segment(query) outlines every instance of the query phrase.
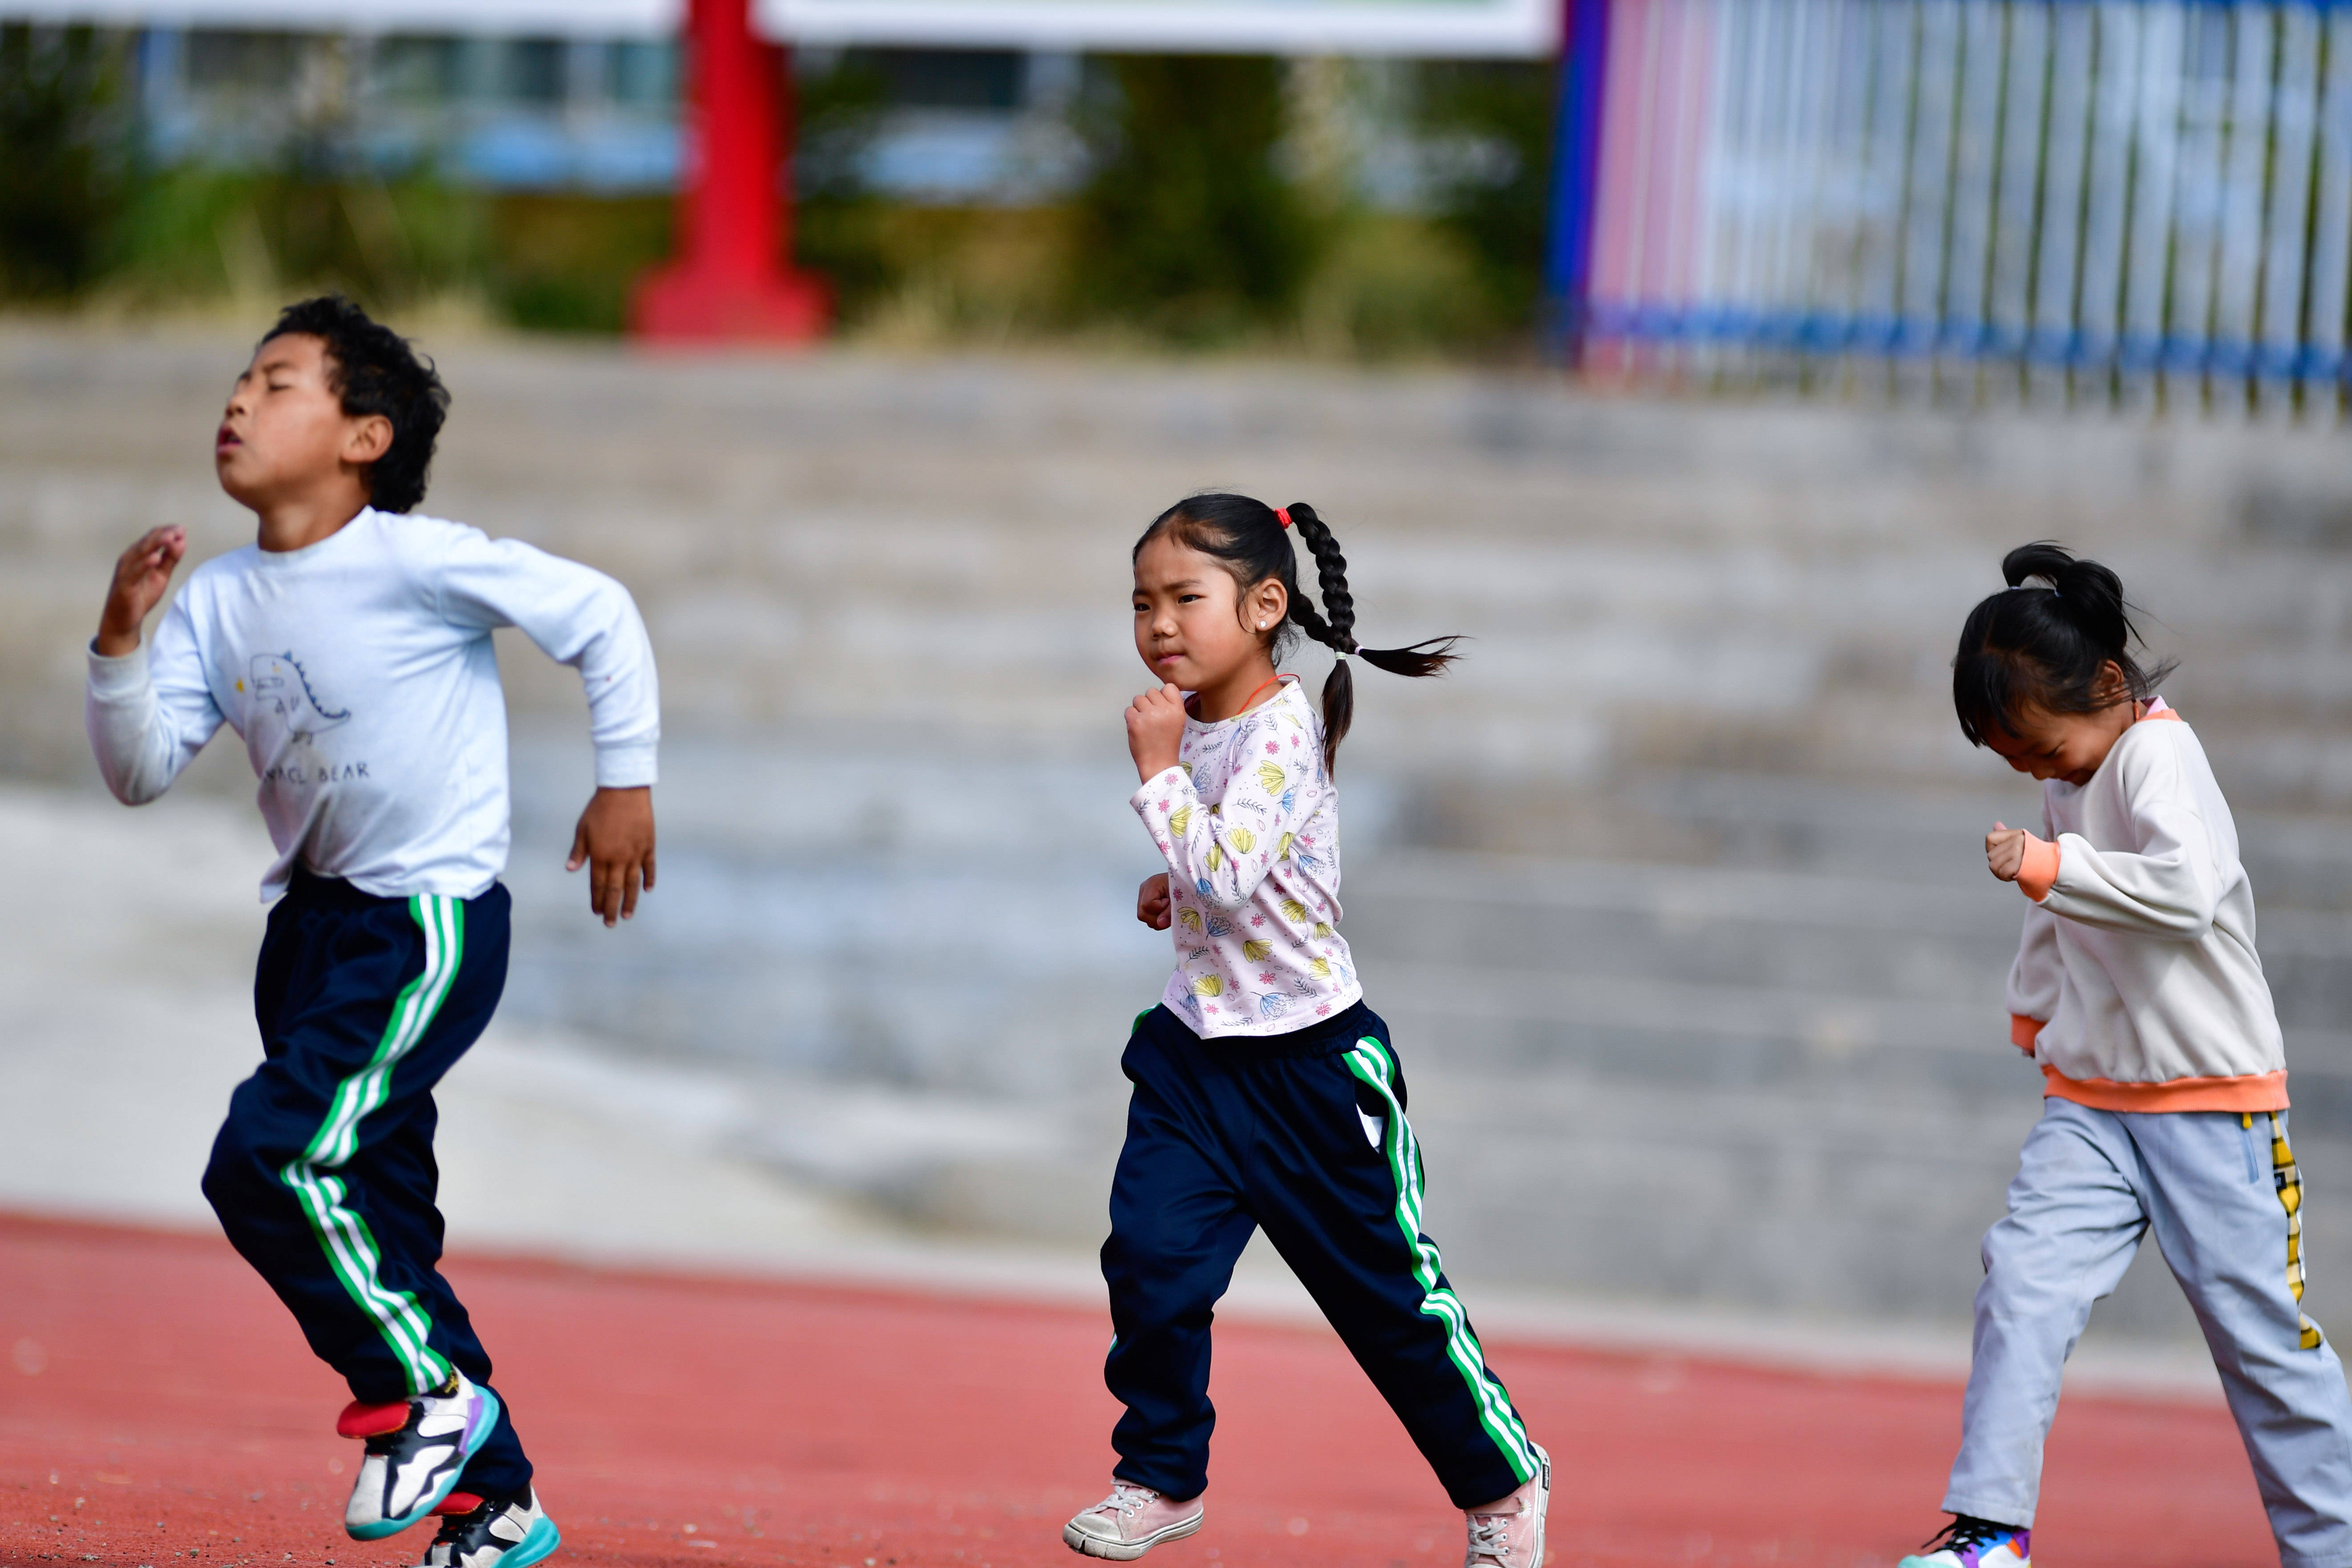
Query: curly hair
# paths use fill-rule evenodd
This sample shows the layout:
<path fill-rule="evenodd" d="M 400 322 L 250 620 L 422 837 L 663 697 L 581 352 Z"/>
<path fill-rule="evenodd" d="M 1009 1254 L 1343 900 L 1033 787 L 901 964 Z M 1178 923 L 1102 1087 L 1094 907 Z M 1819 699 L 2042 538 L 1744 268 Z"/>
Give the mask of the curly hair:
<path fill-rule="evenodd" d="M 389 449 L 369 467 L 366 476 L 371 505 L 383 511 L 408 512 L 423 500 L 437 437 L 450 398 L 432 362 L 417 353 L 410 342 L 338 293 L 301 300 L 285 308 L 261 342 L 294 334 L 317 336 L 324 344 L 331 388 L 339 395 L 343 413 L 350 416 L 381 416 L 389 421 L 394 435 Z"/>

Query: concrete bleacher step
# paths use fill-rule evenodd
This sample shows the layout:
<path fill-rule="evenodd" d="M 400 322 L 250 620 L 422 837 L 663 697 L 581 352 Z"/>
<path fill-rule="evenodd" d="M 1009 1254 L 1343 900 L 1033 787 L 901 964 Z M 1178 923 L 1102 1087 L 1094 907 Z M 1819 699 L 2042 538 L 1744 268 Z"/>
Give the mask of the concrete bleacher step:
<path fill-rule="evenodd" d="M 458 340 L 434 347 L 457 395 L 430 507 L 612 570 L 637 594 L 661 655 L 666 715 L 662 887 L 619 938 L 589 924 L 559 863 L 589 780 L 576 679 L 511 640 L 501 651 L 515 721 L 517 950 L 508 1014 L 781 1088 L 755 1158 L 929 1224 L 1098 1237 L 1103 1184 L 1120 1124 L 1117 1040 L 1166 975 L 1167 943 L 1132 922 L 1133 882 L 1151 867 L 1130 814 L 1118 710 L 1143 680 L 1128 643 L 1126 546 L 1170 500 L 1213 484 L 1317 504 L 1340 533 L 1369 643 L 1472 633 L 1445 680 L 1407 683 L 1360 668 L 1358 721 L 1343 760 L 1349 937 L 1403 1051 L 1433 1169 L 1432 1225 L 1462 1267 L 1485 1278 L 1891 1314 L 1964 1311 L 1982 1230 L 2037 1104 L 2033 1072 L 2006 1044 L 2000 996 L 2019 908 L 1980 868 L 1985 826 L 2033 821 L 2034 789 L 1959 740 L 1948 709 L 1951 642 L 2010 545 L 2055 536 L 2120 568 L 2238 813 L 2292 1062 L 2318 1268 L 2327 1268 L 2352 1176 L 2352 482 L 2336 437 L 2249 426 L 1594 396 L 1539 375 L 831 352 L 785 359 L 656 360 L 576 346 Z M 244 336 L 192 330 L 110 334 L 18 323 L 0 339 L 0 772 L 89 789 L 79 660 L 110 562 L 142 528 L 184 522 L 202 557 L 248 541 L 252 525 L 213 485 L 206 439 Z M 889 1160 L 841 1163 L 791 1109 L 814 1083 L 916 1101 Z M 190 786 L 247 795 L 242 759 L 223 750 Z"/>

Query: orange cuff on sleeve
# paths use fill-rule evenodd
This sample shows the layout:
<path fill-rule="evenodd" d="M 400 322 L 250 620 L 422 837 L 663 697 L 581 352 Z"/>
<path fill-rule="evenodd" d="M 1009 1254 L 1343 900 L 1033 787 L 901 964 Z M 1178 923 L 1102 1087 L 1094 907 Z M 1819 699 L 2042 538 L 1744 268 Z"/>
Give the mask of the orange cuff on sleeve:
<path fill-rule="evenodd" d="M 2036 904 L 2043 901 L 2053 888 L 2060 868 L 2061 852 L 2057 844 L 2041 839 L 2029 832 L 2026 836 L 2022 860 L 2016 884 Z"/>
<path fill-rule="evenodd" d="M 2011 1015 L 2011 1037 L 2013 1045 L 2030 1056 L 2034 1051 L 2039 1034 L 2044 1026 L 2044 1021 L 2020 1015 Z"/>

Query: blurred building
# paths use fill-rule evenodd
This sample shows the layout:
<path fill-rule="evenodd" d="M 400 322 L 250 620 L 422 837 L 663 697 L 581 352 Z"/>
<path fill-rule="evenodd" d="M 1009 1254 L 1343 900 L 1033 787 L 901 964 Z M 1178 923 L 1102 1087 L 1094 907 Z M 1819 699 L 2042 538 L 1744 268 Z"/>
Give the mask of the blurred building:
<path fill-rule="evenodd" d="M 160 26 L 139 35 L 138 93 L 153 152 L 163 162 L 194 161 L 236 165 L 272 163 L 302 142 L 376 169 L 433 168 L 458 180 L 499 187 L 627 191 L 667 188 L 676 179 L 680 156 L 677 49 L 672 42 L 652 39 L 404 36 L 361 37 Z"/>
<path fill-rule="evenodd" d="M 302 143 L 381 171 L 428 167 L 457 182 L 494 188 L 626 193 L 672 190 L 680 174 L 680 54 L 676 41 L 656 37 L 398 34 L 377 37 L 194 27 L 147 27 L 137 36 L 138 93 L 153 151 L 162 161 L 248 164 L 277 161 Z M 812 48 L 795 62 L 803 79 L 849 70 L 879 95 L 853 173 L 863 187 L 906 199 L 955 203 L 1023 202 L 1050 197 L 1071 185 L 1079 172 L 1079 146 L 1067 121 L 1083 69 L 1075 53 L 994 50 Z"/>

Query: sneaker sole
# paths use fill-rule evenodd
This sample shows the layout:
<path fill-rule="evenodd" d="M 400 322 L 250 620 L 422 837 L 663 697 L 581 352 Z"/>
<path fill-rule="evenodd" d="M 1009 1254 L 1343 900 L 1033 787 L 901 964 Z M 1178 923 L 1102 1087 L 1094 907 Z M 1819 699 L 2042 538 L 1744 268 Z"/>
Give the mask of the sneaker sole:
<path fill-rule="evenodd" d="M 1549 1493 L 1552 1487 L 1552 1465 L 1548 1452 L 1537 1445 L 1535 1452 L 1538 1464 L 1541 1481 L 1533 1548 L 1533 1568 L 1543 1568 L 1548 1553 L 1548 1511 Z"/>
<path fill-rule="evenodd" d="M 523 1541 L 503 1553 L 499 1561 L 499 1568 L 525 1568 L 542 1560 L 558 1549 L 562 1542 L 560 1532 L 551 1520 L 543 1515 L 531 1527 Z"/>
<path fill-rule="evenodd" d="M 1078 1530 L 1073 1525 L 1066 1525 L 1063 1534 L 1065 1544 L 1074 1551 L 1088 1556 L 1119 1562 L 1132 1561 L 1141 1557 L 1155 1545 L 1192 1535 L 1203 1526 L 1205 1513 L 1203 1510 L 1188 1519 L 1168 1526 L 1140 1541 L 1129 1542 L 1107 1542 Z"/>
<path fill-rule="evenodd" d="M 361 1526 L 346 1525 L 347 1535 L 355 1540 L 369 1541 L 386 1539 L 426 1520 L 457 1486 L 465 1468 L 463 1462 L 452 1468 L 444 1481 L 418 1503 L 409 1515 Z M 477 1385 L 483 1397 L 483 1417 L 462 1445 L 461 1460 L 469 1460 L 483 1447 L 502 1414 L 502 1404 L 493 1391 Z"/>

